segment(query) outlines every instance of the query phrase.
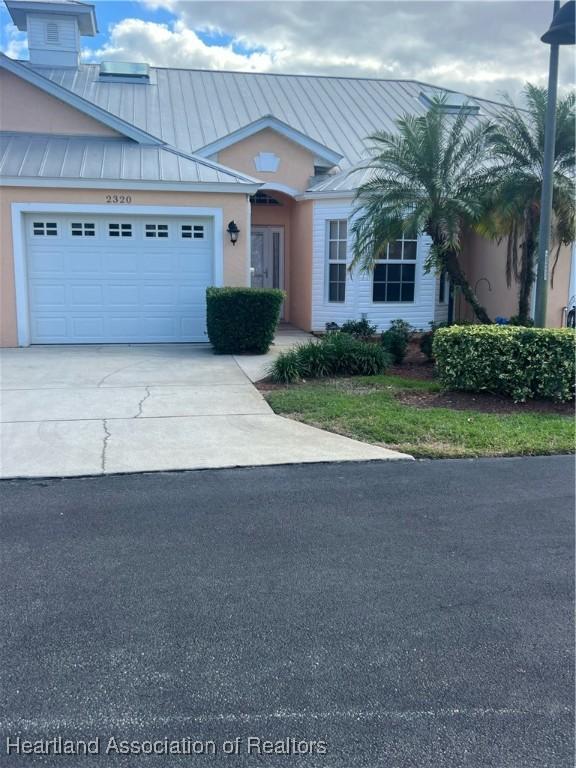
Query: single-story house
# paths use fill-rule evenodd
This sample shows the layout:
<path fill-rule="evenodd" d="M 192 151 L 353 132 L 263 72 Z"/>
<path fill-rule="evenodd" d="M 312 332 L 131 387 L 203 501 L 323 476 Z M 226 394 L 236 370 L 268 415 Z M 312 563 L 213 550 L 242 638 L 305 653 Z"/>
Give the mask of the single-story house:
<path fill-rule="evenodd" d="M 286 292 L 282 318 L 304 330 L 323 330 L 326 324 L 365 316 L 382 329 L 399 316 L 419 329 L 447 318 L 450 290 L 445 281 L 423 269 L 430 242 L 417 234 L 398 242 L 371 275 L 349 274 L 346 268 L 351 256 L 349 223 L 355 189 L 363 178 L 368 134 L 381 129 L 394 129 L 396 119 L 406 113 L 425 114 L 431 96 L 442 89 L 411 81 L 206 71 L 109 62 L 81 64 L 81 38 L 97 33 L 94 5 L 68 0 L 5 0 L 15 25 L 28 33 L 29 61 L 0 57 L 0 313 L 2 345 L 205 341 L 205 288 L 210 285 L 280 287 Z M 516 287 L 506 288 L 503 246 L 471 236 L 465 251 L 466 272 L 491 314 L 512 315 L 516 307 Z M 568 299 L 571 259 L 569 251 L 561 253 L 549 299 L 549 324 L 560 326 Z M 493 116 L 501 105 L 476 98 L 470 104 L 480 115 Z M 465 317 L 468 311 L 457 296 L 453 305 L 456 316 Z M 461 103 L 462 95 L 447 92 L 447 109 Z"/>

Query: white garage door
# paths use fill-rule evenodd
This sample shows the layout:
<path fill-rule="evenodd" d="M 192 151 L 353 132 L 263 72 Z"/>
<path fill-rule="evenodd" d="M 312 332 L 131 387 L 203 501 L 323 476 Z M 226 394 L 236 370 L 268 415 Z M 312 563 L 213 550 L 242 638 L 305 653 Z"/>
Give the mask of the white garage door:
<path fill-rule="evenodd" d="M 66 215 L 36 214 L 26 216 L 27 262 L 31 336 L 31 343 L 105 343 L 206 341 L 205 288 L 213 283 L 214 245 L 212 219 L 206 218 L 135 216 L 109 216 L 84 214 Z"/>

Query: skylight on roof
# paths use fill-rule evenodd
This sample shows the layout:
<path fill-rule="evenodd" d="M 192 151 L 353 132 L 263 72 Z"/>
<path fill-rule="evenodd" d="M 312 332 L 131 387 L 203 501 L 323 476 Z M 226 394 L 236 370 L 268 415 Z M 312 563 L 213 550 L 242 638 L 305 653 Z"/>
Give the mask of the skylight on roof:
<path fill-rule="evenodd" d="M 463 109 L 469 114 L 478 114 L 480 110 L 480 106 L 469 97 L 459 93 L 443 92 L 428 92 L 422 91 L 419 96 L 420 100 L 425 106 L 430 107 L 434 102 L 435 98 L 442 96 L 446 97 L 441 106 L 441 110 L 447 113 L 452 114 L 458 113 Z"/>
<path fill-rule="evenodd" d="M 116 61 L 105 61 L 100 63 L 100 79 L 105 80 L 125 82 L 149 82 L 149 65 L 144 63 L 120 62 Z"/>

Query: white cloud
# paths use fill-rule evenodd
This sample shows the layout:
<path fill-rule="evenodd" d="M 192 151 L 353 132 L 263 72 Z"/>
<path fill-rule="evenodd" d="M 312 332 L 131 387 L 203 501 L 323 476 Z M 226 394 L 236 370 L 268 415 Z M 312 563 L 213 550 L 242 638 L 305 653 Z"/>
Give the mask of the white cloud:
<path fill-rule="evenodd" d="M 258 2 L 254 0 L 225 0 L 221 2 L 198 0 L 140 0 L 146 11 L 163 10 L 173 14 L 174 20 L 166 24 L 130 17 L 110 26 L 107 41 L 97 50 L 84 49 L 83 58 L 141 61 L 160 66 L 329 75 L 413 79 L 496 99 L 504 90 L 516 96 L 527 80 L 543 86 L 547 81 L 548 49 L 538 38 L 549 23 L 551 9 L 549 0 L 498 0 L 491 2 L 472 0 L 404 0 L 320 2 L 316 0 L 299 0 L 280 2 Z M 14 58 L 26 56 L 25 35 L 10 24 L 5 27 L 3 51 Z M 561 51 L 561 91 L 574 84 L 571 51 Z"/>
<path fill-rule="evenodd" d="M 516 95 L 527 80 L 541 85 L 546 84 L 549 48 L 538 40 L 551 21 L 551 3 L 546 0 L 497 0 L 493 2 L 452 0 L 423 1 L 407 0 L 320 2 L 314 0 L 275 2 L 234 1 L 142 0 L 148 8 L 161 8 L 175 14 L 184 28 L 214 31 L 229 35 L 249 49 L 263 47 L 267 55 L 259 63 L 263 70 L 313 74 L 390 77 L 421 80 L 489 97 L 497 97 L 504 89 Z M 572 56 L 564 50 L 561 59 L 561 87 L 566 88 L 574 83 Z"/>
<path fill-rule="evenodd" d="M 28 52 L 26 32 L 20 32 L 14 24 L 8 23 L 3 27 L 0 49 L 3 53 L 11 58 L 18 59 L 27 58 Z"/>
<path fill-rule="evenodd" d="M 171 28 L 167 25 L 136 19 L 125 19 L 111 28 L 108 42 L 101 48 L 95 51 L 85 51 L 84 55 L 89 58 L 143 61 L 156 66 L 187 67 L 240 70 L 245 71 L 266 71 L 272 67 L 270 54 L 254 53 L 243 55 L 235 52 L 231 46 L 210 46 L 201 40 L 194 30 L 189 28 L 181 21 L 174 22 Z"/>

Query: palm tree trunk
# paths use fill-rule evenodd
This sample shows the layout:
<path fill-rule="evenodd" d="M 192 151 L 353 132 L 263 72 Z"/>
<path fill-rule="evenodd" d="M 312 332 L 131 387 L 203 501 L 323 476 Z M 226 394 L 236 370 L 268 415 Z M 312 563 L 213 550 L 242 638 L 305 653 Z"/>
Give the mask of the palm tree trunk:
<path fill-rule="evenodd" d="M 525 228 L 525 233 L 524 242 L 522 250 L 521 269 L 519 279 L 520 284 L 518 298 L 518 319 L 521 324 L 525 324 L 530 320 L 531 312 L 531 293 L 534 280 L 534 258 L 536 247 L 536 241 L 534 236 L 535 228 L 535 220 L 533 212 L 531 210 L 527 216 Z"/>
<path fill-rule="evenodd" d="M 464 297 L 473 310 L 476 317 L 480 323 L 489 324 L 492 322 L 484 307 L 480 303 L 475 293 L 472 289 L 461 268 L 456 251 L 451 250 L 443 250 L 443 256 L 444 266 L 448 274 L 453 285 L 460 288 Z"/>

